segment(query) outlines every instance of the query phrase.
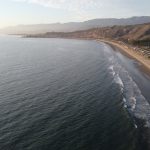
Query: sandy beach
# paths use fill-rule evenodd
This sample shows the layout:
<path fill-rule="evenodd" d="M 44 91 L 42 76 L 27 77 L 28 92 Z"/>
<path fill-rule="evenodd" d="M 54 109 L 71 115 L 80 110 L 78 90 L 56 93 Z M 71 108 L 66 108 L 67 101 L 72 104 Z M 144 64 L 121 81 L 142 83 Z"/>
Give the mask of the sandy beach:
<path fill-rule="evenodd" d="M 123 53 L 129 57 L 130 57 L 137 60 L 137 61 L 141 63 L 143 69 L 150 75 L 150 59 L 147 58 L 140 53 L 135 51 L 133 48 L 130 48 L 125 45 L 122 44 L 116 41 L 113 41 L 102 39 L 98 40 L 97 41 L 106 43 L 112 46 L 116 47 Z"/>

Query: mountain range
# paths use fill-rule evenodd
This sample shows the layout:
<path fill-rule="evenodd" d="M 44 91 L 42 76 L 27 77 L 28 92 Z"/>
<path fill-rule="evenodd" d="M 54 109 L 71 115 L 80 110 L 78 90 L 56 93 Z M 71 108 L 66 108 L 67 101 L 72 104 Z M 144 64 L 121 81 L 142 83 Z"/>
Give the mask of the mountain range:
<path fill-rule="evenodd" d="M 87 30 L 92 28 L 109 27 L 117 25 L 117 26 L 121 25 L 135 25 L 139 24 L 150 23 L 150 16 L 142 16 L 138 17 L 137 15 L 137 17 L 125 18 L 118 19 L 114 18 L 111 18 L 95 19 L 82 22 L 75 22 L 63 23 L 45 24 L 24 25 L 20 25 L 16 26 L 8 27 L 1 29 L 0 28 L 0 33 L 9 34 L 36 34 L 50 32 L 72 32 L 82 30 Z"/>
<path fill-rule="evenodd" d="M 50 32 L 38 34 L 31 35 L 33 34 L 27 35 L 24 37 L 32 37 L 39 38 L 37 37 L 46 38 L 82 38 L 87 39 L 85 38 L 92 39 L 101 39 L 99 38 L 111 39 L 120 40 L 125 42 L 132 41 L 150 41 L 150 23 L 145 23 L 147 24 L 132 25 L 120 26 L 116 25 L 111 27 L 106 27 L 94 28 L 86 30 L 83 30 L 71 32 Z"/>

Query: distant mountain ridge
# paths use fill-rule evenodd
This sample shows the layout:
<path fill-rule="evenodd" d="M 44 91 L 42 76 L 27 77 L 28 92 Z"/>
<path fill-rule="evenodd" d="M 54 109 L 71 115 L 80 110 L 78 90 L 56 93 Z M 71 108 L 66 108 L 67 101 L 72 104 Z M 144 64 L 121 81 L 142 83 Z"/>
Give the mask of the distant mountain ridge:
<path fill-rule="evenodd" d="M 131 25 L 121 26 L 116 25 L 111 27 L 106 27 L 94 28 L 86 30 L 83 30 L 71 32 L 50 32 L 32 35 L 26 35 L 26 37 L 32 37 L 39 38 L 37 37 L 46 38 L 83 38 L 96 39 L 103 38 L 108 39 L 106 38 L 112 39 L 126 41 L 150 41 L 150 23 L 145 23 L 147 24 Z"/>
<path fill-rule="evenodd" d="M 63 23 L 45 24 L 26 25 L 21 25 L 10 27 L 5 28 L 0 30 L 0 33 L 13 34 L 36 34 L 50 32 L 71 32 L 81 30 L 85 30 L 93 28 L 106 27 L 110 27 L 116 25 L 134 25 L 139 24 L 150 23 L 150 16 L 140 16 L 140 17 L 122 18 L 121 19 L 111 18 L 95 19 L 82 22 L 77 22 Z"/>

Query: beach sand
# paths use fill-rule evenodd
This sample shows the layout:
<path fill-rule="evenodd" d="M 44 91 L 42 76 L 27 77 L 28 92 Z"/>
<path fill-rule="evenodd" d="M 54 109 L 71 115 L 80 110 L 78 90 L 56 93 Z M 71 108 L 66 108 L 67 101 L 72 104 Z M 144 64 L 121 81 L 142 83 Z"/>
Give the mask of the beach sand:
<path fill-rule="evenodd" d="M 100 39 L 101 40 L 98 40 L 96 41 L 103 42 L 110 45 L 111 46 L 115 49 L 116 48 L 118 48 L 120 51 L 121 52 L 125 55 L 127 55 L 127 56 L 136 60 L 139 62 L 140 62 L 141 66 L 140 66 L 142 70 L 148 74 L 150 77 L 150 59 L 148 58 L 147 58 L 140 53 L 135 51 L 133 48 L 130 48 L 125 45 L 122 45 L 122 44 L 118 42 Z"/>

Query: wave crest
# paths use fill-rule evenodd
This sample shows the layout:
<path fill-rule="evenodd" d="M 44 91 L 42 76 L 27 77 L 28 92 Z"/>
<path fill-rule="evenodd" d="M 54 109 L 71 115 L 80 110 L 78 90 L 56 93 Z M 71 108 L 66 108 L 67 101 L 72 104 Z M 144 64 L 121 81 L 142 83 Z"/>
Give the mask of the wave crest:
<path fill-rule="evenodd" d="M 135 117 L 140 119 L 144 119 L 146 123 L 145 124 L 146 127 L 150 127 L 150 106 L 148 102 L 144 96 L 143 96 L 141 91 L 140 90 L 138 86 L 130 75 L 128 71 L 122 66 L 118 63 L 117 58 L 114 57 L 116 56 L 110 56 L 108 59 L 110 64 L 108 68 L 110 74 L 112 75 L 113 79 L 114 82 L 119 85 L 124 98 L 123 99 L 124 107 Z M 137 127 L 136 123 L 135 126 L 136 127 Z"/>

